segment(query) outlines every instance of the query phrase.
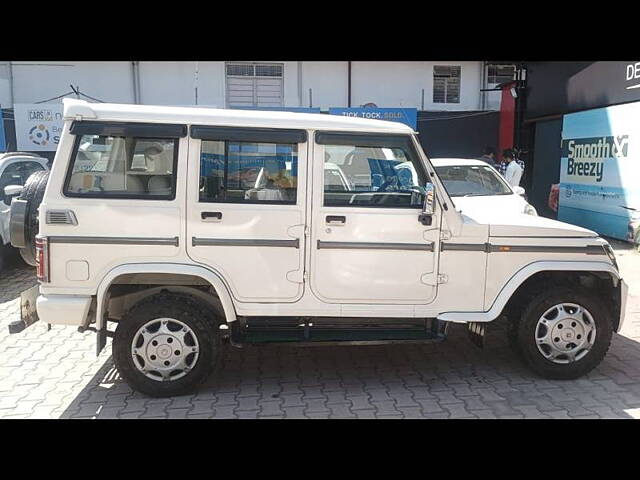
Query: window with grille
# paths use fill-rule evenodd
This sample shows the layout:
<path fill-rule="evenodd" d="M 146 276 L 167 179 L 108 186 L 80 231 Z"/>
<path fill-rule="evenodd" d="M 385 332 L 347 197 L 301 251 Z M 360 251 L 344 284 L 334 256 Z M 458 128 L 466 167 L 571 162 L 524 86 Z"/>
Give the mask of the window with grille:
<path fill-rule="evenodd" d="M 488 71 L 487 82 L 490 84 L 499 84 L 509 82 L 514 80 L 515 74 L 515 65 L 488 65 Z"/>
<path fill-rule="evenodd" d="M 460 88 L 461 66 L 434 66 L 433 75 L 433 103 L 460 103 Z"/>
<path fill-rule="evenodd" d="M 227 89 L 227 103 L 229 107 L 278 107 L 283 106 L 283 64 L 247 63 L 227 63 L 226 67 Z"/>

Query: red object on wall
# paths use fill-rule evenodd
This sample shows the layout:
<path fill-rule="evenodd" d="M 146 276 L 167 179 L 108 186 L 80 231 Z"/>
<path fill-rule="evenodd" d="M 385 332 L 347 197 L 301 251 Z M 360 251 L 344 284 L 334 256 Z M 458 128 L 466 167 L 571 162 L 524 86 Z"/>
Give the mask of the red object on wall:
<path fill-rule="evenodd" d="M 499 125 L 499 147 L 498 158 L 502 161 L 502 150 L 514 147 L 513 146 L 514 136 L 515 112 L 515 99 L 510 90 L 516 86 L 516 82 L 511 82 L 501 86 L 502 93 L 501 98 Z"/>

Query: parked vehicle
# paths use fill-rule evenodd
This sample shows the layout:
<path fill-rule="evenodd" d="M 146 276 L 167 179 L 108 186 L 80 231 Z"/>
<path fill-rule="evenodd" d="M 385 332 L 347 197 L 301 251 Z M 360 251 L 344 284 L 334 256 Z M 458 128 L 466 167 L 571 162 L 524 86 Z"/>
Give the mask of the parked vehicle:
<path fill-rule="evenodd" d="M 2 270 L 5 258 L 13 249 L 10 244 L 9 228 L 10 210 L 11 200 L 22 192 L 22 188 L 31 174 L 37 171 L 48 171 L 47 159 L 34 154 L 22 152 L 10 152 L 8 153 L 0 154 L 0 271 Z"/>
<path fill-rule="evenodd" d="M 481 346 L 487 324 L 504 315 L 509 324 L 509 339 L 532 370 L 547 378 L 577 378 L 594 368 L 607 353 L 613 332 L 622 329 L 627 290 L 609 243 L 590 230 L 531 215 L 511 215 L 483 221 L 461 214 L 410 127 L 397 123 L 328 115 L 132 105 L 91 104 L 77 100 L 64 100 L 64 128 L 39 210 L 39 231 L 34 241 L 39 285 L 23 294 L 23 317 L 10 327 L 16 332 L 37 320 L 97 332 L 98 353 L 111 336 L 114 360 L 121 375 L 136 390 L 160 397 L 191 391 L 209 375 L 225 341 L 235 346 L 266 342 L 336 342 L 443 341 L 450 323 L 466 323 L 472 339 Z M 11 219 L 13 244 L 24 249 L 31 234 L 22 221 L 38 201 L 21 198 L 13 201 Z M 101 145 L 93 159 L 80 153 L 80 145 Z M 399 166 L 410 161 L 415 175 Z"/>
<path fill-rule="evenodd" d="M 525 189 L 521 187 L 512 187 L 507 183 L 499 172 L 482 160 L 449 158 L 433 158 L 431 161 L 436 171 L 456 206 L 463 214 L 475 216 L 524 214 L 537 215 L 536 209 L 525 200 Z"/>

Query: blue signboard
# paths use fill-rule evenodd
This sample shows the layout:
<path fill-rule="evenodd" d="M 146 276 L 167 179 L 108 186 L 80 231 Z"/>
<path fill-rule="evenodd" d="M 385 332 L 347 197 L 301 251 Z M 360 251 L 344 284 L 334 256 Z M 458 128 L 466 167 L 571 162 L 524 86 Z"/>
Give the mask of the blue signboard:
<path fill-rule="evenodd" d="M 585 227 L 607 236 L 620 239 L 628 239 L 629 223 L 640 209 L 640 119 L 640 102 L 636 102 L 564 115 L 563 123 L 558 220 Z"/>
<path fill-rule="evenodd" d="M 2 111 L 0 108 L 0 152 L 5 152 L 6 150 L 6 140 L 4 128 L 4 123 Z"/>
<path fill-rule="evenodd" d="M 363 118 L 399 122 L 410 126 L 413 130 L 417 130 L 417 109 L 413 108 L 378 108 L 361 107 L 357 108 L 329 108 L 329 114 L 339 115 Z"/>

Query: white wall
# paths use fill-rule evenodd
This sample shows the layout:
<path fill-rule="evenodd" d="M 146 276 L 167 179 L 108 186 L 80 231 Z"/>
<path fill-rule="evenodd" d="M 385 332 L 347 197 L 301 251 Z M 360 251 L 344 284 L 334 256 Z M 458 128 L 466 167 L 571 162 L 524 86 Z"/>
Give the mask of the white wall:
<path fill-rule="evenodd" d="M 133 88 L 131 62 L 68 62 L 32 61 L 30 62 L 12 62 L 14 97 L 14 103 L 33 103 L 48 99 L 62 94 L 71 91 L 70 84 L 79 86 L 80 91 L 106 102 L 119 103 L 133 103 Z"/>
<path fill-rule="evenodd" d="M 480 108 L 481 68 L 482 62 L 452 62 L 352 62 L 352 106 L 356 107 L 371 102 L 381 107 L 408 107 L 421 108 L 421 90 L 425 90 L 424 108 L 428 110 L 475 110 Z M 69 84 L 79 85 L 81 91 L 104 101 L 120 103 L 134 103 L 134 94 L 132 62 L 35 62 L 13 62 L 14 103 L 32 103 L 53 97 L 71 90 Z M 346 107 L 348 100 L 348 62 L 302 62 L 302 78 L 299 84 L 299 61 L 278 62 L 284 64 L 284 105 L 290 107 L 309 106 L 309 89 L 312 89 L 314 108 Z M 146 104 L 173 105 L 195 105 L 195 81 L 196 62 L 139 62 L 140 84 L 140 102 Z M 198 62 L 198 104 L 225 108 L 225 62 Z M 433 104 L 433 65 L 461 65 L 461 100 L 459 104 Z M 0 103 L 9 107 L 10 100 L 7 64 L 0 63 Z"/>
<path fill-rule="evenodd" d="M 479 104 L 481 84 L 481 62 L 452 62 L 352 62 L 352 106 L 356 107 L 371 102 L 375 103 L 378 107 L 393 107 L 422 108 L 421 95 L 424 88 L 424 110 L 475 110 L 479 108 Z M 433 65 L 444 65 L 461 66 L 461 81 L 460 104 L 453 104 L 433 103 Z"/>
<path fill-rule="evenodd" d="M 312 89 L 312 107 L 319 107 L 323 110 L 333 107 L 342 107 L 347 106 L 348 98 L 348 62 L 302 62 L 302 80 L 303 87 L 302 102 L 302 106 L 309 107 L 309 89 Z"/>

